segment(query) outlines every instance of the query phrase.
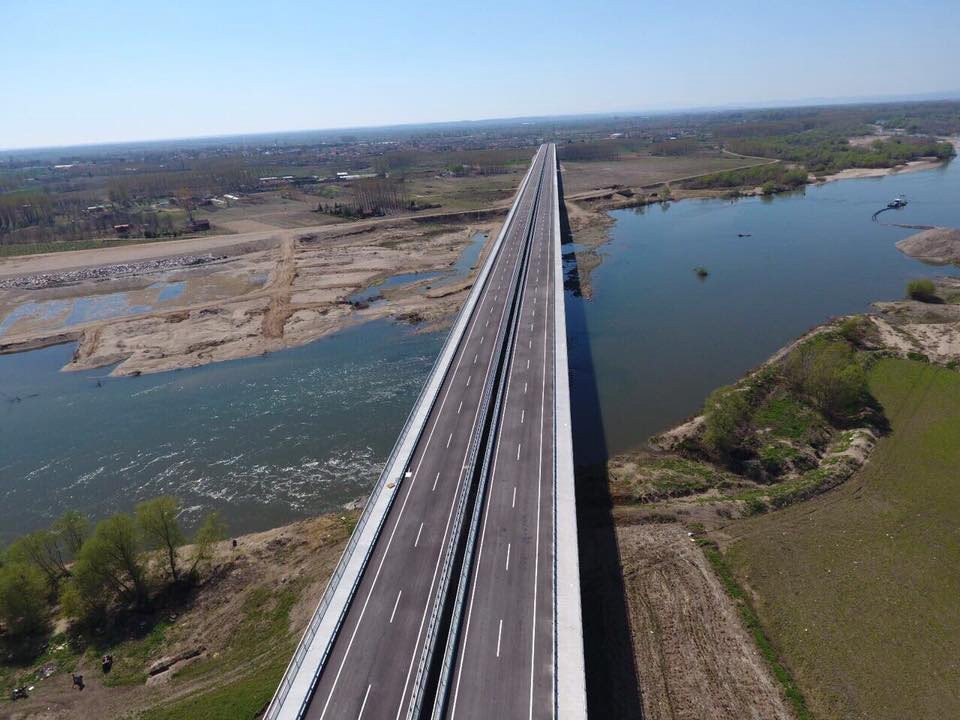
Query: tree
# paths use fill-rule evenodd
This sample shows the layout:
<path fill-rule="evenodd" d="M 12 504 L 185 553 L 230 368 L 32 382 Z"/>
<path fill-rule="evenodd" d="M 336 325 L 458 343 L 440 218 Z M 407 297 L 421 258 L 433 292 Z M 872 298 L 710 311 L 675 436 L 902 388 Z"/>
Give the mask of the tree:
<path fill-rule="evenodd" d="M 41 572 L 46 578 L 50 590 L 55 592 L 60 580 L 69 574 L 66 567 L 66 555 L 61 537 L 56 533 L 50 530 L 38 530 L 24 536 L 13 543 L 8 551 L 11 561 L 31 565 Z"/>
<path fill-rule="evenodd" d="M 85 516 L 78 511 L 73 510 L 65 512 L 53 525 L 52 529 L 59 537 L 70 557 L 75 557 L 89 535 L 89 522 Z"/>
<path fill-rule="evenodd" d="M 46 628 L 49 612 L 47 603 L 48 589 L 46 576 L 34 565 L 20 562 L 6 563 L 0 570 L 0 621 L 11 636 L 23 637 L 40 632 Z"/>
<path fill-rule="evenodd" d="M 186 540 L 176 519 L 180 511 L 179 500 L 170 496 L 163 496 L 140 503 L 136 508 L 137 523 L 149 547 L 158 549 L 166 553 L 169 567 L 171 580 L 176 583 L 179 578 L 177 563 L 177 550 Z"/>
<path fill-rule="evenodd" d="M 72 614 L 77 615 L 77 610 L 87 611 L 93 608 L 104 607 L 115 601 L 134 604 L 140 607 L 147 606 L 149 597 L 145 569 L 140 558 L 140 546 L 136 525 L 129 515 L 119 514 L 98 523 L 92 536 L 85 542 L 78 555 L 73 568 L 73 576 L 65 595 Z"/>
<path fill-rule="evenodd" d="M 194 538 L 194 553 L 189 572 L 191 578 L 196 579 L 201 566 L 212 558 L 213 545 L 226 537 L 226 527 L 218 512 L 211 512 L 205 517 Z"/>

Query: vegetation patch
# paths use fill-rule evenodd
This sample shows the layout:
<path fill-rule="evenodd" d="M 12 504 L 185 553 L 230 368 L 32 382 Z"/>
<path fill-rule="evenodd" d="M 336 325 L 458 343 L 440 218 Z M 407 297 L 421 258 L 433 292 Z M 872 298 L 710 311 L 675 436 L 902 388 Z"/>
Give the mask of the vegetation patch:
<path fill-rule="evenodd" d="M 712 489 L 730 487 L 737 479 L 708 463 L 685 457 L 645 455 L 630 458 L 621 464 L 613 464 L 607 469 L 613 493 L 623 501 L 646 503 L 669 498 L 676 498 L 706 492 Z"/>
<path fill-rule="evenodd" d="M 912 279 L 907 286 L 907 297 L 911 299 L 923 302 L 937 302 L 939 299 L 936 294 L 936 288 L 934 282 L 928 278 Z"/>
<path fill-rule="evenodd" d="M 735 604 L 743 624 L 750 633 L 774 677 L 782 688 L 795 713 L 798 720 L 812 720 L 813 716 L 808 708 L 803 694 L 772 644 L 748 598 L 716 544 L 707 540 L 699 539 L 698 543 L 724 588 Z"/>
<path fill-rule="evenodd" d="M 951 143 L 938 141 L 929 137 L 919 136 L 879 139 L 867 145 L 852 145 L 843 134 L 830 130 L 811 130 L 788 134 L 747 138 L 729 138 L 725 144 L 729 149 L 740 154 L 773 158 L 803 164 L 809 172 L 818 174 L 836 172 L 849 168 L 890 168 L 922 157 L 932 157 L 943 160 L 954 156 L 955 151 Z"/>
<path fill-rule="evenodd" d="M 302 591 L 303 583 L 293 583 L 281 589 L 265 586 L 257 587 L 248 594 L 241 609 L 242 620 L 232 635 L 229 645 L 215 656 L 207 656 L 174 672 L 174 679 L 184 680 L 196 678 L 213 673 L 220 674 L 248 663 L 256 663 L 276 654 L 285 655 L 289 625 L 290 611 Z"/>
<path fill-rule="evenodd" d="M 141 720 L 236 720 L 242 718 L 255 718 L 264 710 L 277 688 L 287 663 L 287 657 L 281 655 L 279 660 L 241 679 L 217 686 L 212 689 L 162 707 L 153 708 L 140 715 Z"/>
<path fill-rule="evenodd" d="M 756 411 L 753 416 L 753 421 L 759 428 L 767 428 L 774 437 L 800 441 L 807 440 L 824 429 L 827 424 L 821 414 L 786 392 L 771 395 Z"/>
<path fill-rule="evenodd" d="M 797 188 L 806 184 L 808 173 L 802 168 L 793 168 L 781 163 L 770 163 L 742 169 L 726 171 L 691 179 L 684 182 L 683 187 L 690 189 L 712 189 L 762 186 L 765 194 Z"/>
<path fill-rule="evenodd" d="M 869 388 L 890 419 L 891 431 L 879 440 L 870 462 L 829 495 L 775 513 L 735 521 L 723 531 L 731 539 L 723 554 L 737 581 L 750 590 L 760 622 L 804 691 L 809 708 L 822 719 L 868 717 L 882 720 L 917 716 L 919 706 L 927 717 L 960 717 L 960 677 L 952 671 L 960 652 L 960 547 L 956 533 L 960 512 L 960 376 L 948 369 L 902 359 L 879 359 L 868 371 Z M 855 451 L 860 439 L 853 430 L 837 435 L 830 449 L 837 458 Z"/>

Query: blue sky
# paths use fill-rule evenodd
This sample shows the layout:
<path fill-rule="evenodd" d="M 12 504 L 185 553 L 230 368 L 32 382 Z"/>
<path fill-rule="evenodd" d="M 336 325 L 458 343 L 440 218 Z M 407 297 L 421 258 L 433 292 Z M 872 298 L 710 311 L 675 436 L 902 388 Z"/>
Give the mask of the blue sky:
<path fill-rule="evenodd" d="M 473 0 L 469 2 L 293 1 L 180 2 L 0 0 L 0 67 L 5 68 L 0 119 L 0 148 L 531 115 L 668 109 L 825 98 L 960 92 L 960 2 L 952 0 L 922 2 L 760 1 L 682 2 L 636 0 L 603 2 Z"/>

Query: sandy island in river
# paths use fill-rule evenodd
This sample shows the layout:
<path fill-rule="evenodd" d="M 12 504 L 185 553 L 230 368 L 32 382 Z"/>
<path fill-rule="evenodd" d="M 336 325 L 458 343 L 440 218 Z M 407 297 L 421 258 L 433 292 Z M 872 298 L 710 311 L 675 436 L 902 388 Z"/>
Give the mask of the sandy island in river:
<path fill-rule="evenodd" d="M 960 230 L 942 227 L 935 227 L 924 230 L 898 242 L 896 246 L 898 250 L 910 256 L 923 261 L 938 264 L 960 263 Z"/>
<path fill-rule="evenodd" d="M 36 348 L 67 341 L 78 341 L 77 353 L 65 369 L 78 370 L 117 364 L 111 374 L 126 375 L 164 371 L 250 356 L 303 344 L 359 322 L 389 317 L 437 329 L 456 311 L 470 287 L 477 265 L 465 275 L 450 271 L 464 249 L 480 233 L 487 237 L 481 262 L 500 223 L 496 220 L 467 221 L 456 218 L 422 222 L 404 220 L 257 232 L 0 260 L 0 320 L 8 325 L 0 335 L 0 353 Z M 66 324 L 77 302 L 103 296 L 112 300 L 125 293 L 124 301 L 139 311 L 133 315 Z M 441 275 L 384 289 L 375 303 L 351 300 L 353 294 L 403 273 L 437 273 Z M 174 258 L 198 252 L 196 263 L 176 268 L 150 265 L 162 258 Z M 11 313 L 29 302 L 44 310 L 15 317 Z M 158 287 L 175 282 L 178 295 L 164 300 Z M 39 287 L 23 287 L 23 280 L 46 274 Z M 77 268 L 102 268 L 102 272 L 85 277 Z"/>

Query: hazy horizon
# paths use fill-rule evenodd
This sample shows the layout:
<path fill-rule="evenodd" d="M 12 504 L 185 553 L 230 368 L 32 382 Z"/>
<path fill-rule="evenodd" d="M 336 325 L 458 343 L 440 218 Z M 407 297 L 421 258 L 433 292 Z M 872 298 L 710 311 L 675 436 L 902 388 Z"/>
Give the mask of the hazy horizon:
<path fill-rule="evenodd" d="M 214 3 L 140 8 L 113 0 L 97 0 L 75 8 L 42 1 L 5 7 L 5 42 L 0 48 L 0 62 L 21 69 L 8 80 L 6 95 L 14 109 L 0 116 L 0 148 L 6 151 L 169 140 L 509 119 L 788 106 L 792 104 L 871 102 L 879 98 L 958 96 L 953 70 L 960 62 L 960 47 L 952 37 L 960 21 L 960 4 L 938 0 L 915 12 L 891 2 L 841 3 L 811 0 L 800 14 L 794 9 L 745 0 L 726 4 L 720 13 L 711 3 L 642 6 L 619 0 L 586 10 L 574 2 L 489 3 L 482 8 L 429 2 L 400 7 L 385 3 L 320 9 L 296 0 L 266 6 L 242 0 L 224 8 Z"/>
<path fill-rule="evenodd" d="M 827 98 L 799 98 L 776 101 L 747 103 L 731 103 L 723 105 L 679 107 L 631 110 L 627 109 L 590 113 L 569 113 L 543 116 L 539 115 L 427 120 L 429 121 L 376 125 L 364 125 L 304 128 L 276 128 L 236 133 L 225 133 L 172 137 L 145 137 L 126 140 L 113 140 L 57 145 L 19 147 L 0 147 L 0 153 L 8 154 L 17 152 L 66 150 L 129 145 L 170 143 L 209 140 L 249 138 L 261 138 L 272 135 L 282 136 L 299 134 L 371 131 L 451 125 L 488 124 L 535 121 L 568 120 L 593 117 L 599 118 L 622 116 L 668 115 L 688 113 L 716 113 L 755 110 L 803 107 L 881 104 L 899 102 L 930 102 L 960 99 L 960 91 L 938 93 L 891 96 L 878 96 Z"/>

